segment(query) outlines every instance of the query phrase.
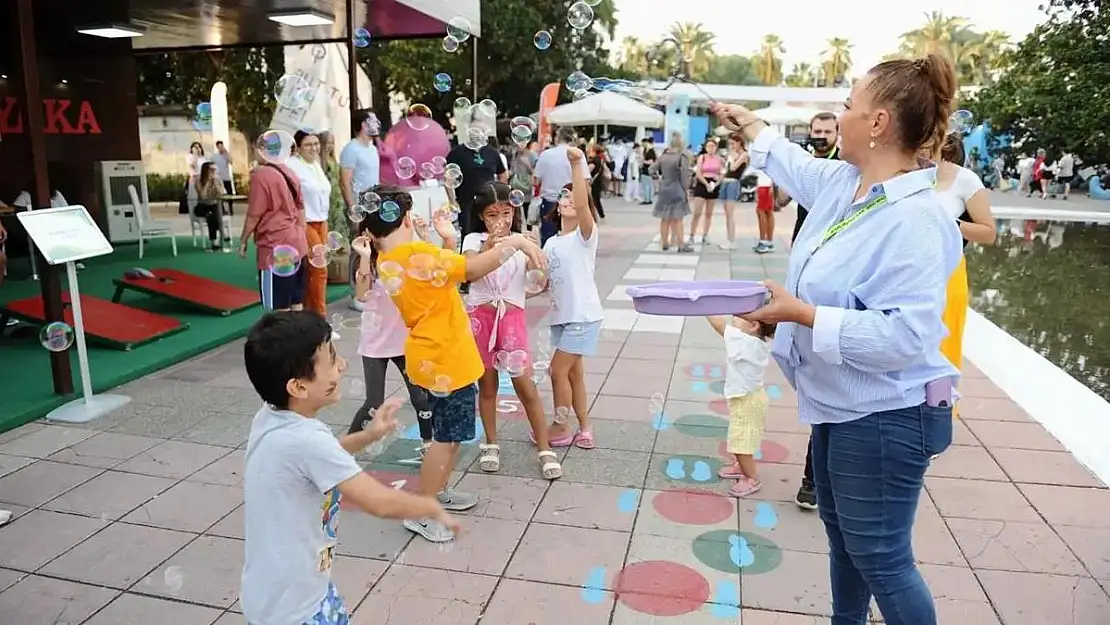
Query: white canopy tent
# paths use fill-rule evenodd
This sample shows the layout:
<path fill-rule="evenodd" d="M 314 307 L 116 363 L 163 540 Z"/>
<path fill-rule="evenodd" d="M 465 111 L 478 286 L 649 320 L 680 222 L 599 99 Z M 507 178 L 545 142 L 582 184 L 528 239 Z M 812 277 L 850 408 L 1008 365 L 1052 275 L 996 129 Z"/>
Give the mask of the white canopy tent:
<path fill-rule="evenodd" d="M 788 126 L 809 124 L 812 118 L 823 111 L 819 109 L 815 109 L 802 107 L 782 106 L 774 106 L 753 111 L 751 112 L 767 123 L 773 125 L 777 125 Z"/>
<path fill-rule="evenodd" d="M 627 97 L 608 91 L 603 91 L 574 102 L 555 107 L 548 115 L 548 122 L 558 126 L 613 125 L 636 127 L 659 128 L 664 126 L 665 117 L 662 112 Z"/>

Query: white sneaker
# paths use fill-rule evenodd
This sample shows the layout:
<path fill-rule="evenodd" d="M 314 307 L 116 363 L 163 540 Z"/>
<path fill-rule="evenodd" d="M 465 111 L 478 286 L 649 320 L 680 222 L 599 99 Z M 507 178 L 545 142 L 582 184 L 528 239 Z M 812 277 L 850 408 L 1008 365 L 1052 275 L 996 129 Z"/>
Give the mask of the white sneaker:
<path fill-rule="evenodd" d="M 419 535 L 432 543 L 445 543 L 455 540 L 455 535 L 447 527 L 436 521 L 429 519 L 424 519 L 420 520 L 405 520 L 402 525 L 410 531 Z"/>
<path fill-rule="evenodd" d="M 0 510 L 0 527 L 10 522 L 13 517 L 13 512 L 9 510 Z"/>
<path fill-rule="evenodd" d="M 733 249 L 733 243 L 729 241 L 725 241 L 727 242 L 722 243 L 718 246 L 721 250 L 725 250 L 728 251 Z"/>

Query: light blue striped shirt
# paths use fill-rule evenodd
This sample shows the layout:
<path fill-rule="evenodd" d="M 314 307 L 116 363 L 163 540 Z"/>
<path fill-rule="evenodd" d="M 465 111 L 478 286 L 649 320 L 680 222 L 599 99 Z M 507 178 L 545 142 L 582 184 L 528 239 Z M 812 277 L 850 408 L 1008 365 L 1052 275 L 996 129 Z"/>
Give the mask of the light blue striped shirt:
<path fill-rule="evenodd" d="M 959 371 L 940 353 L 940 342 L 948 334 L 942 320 L 948 279 L 962 256 L 962 242 L 956 223 L 945 214 L 934 187 L 936 168 L 924 169 L 903 174 L 872 187 L 863 199 L 852 202 L 861 179 L 858 169 L 846 162 L 816 158 L 771 129 L 763 130 L 751 148 L 751 166 L 764 171 L 800 204 L 811 208 L 791 254 L 785 288 L 805 302 L 817 307 L 813 329 L 791 323 L 779 323 L 772 354 L 797 393 L 800 421 L 813 424 L 847 422 L 877 412 L 913 407 L 925 401 L 925 383 L 944 377 L 958 377 Z M 883 193 L 888 201 L 865 215 L 817 248 L 826 230 Z"/>

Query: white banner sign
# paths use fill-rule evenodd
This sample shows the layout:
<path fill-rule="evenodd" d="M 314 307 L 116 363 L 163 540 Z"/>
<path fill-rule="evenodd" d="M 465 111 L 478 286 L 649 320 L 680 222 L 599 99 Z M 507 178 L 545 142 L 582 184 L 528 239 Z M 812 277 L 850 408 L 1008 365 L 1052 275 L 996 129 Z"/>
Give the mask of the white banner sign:
<path fill-rule="evenodd" d="M 278 106 L 270 128 L 284 130 L 292 134 L 299 130 L 328 131 L 335 135 L 337 152 L 350 140 L 350 114 L 347 52 L 344 46 L 333 43 L 285 47 L 285 75 L 300 75 L 312 91 L 306 106 L 295 109 Z M 371 89 L 369 80 L 364 71 L 358 67 L 359 107 L 368 109 L 371 104 Z"/>

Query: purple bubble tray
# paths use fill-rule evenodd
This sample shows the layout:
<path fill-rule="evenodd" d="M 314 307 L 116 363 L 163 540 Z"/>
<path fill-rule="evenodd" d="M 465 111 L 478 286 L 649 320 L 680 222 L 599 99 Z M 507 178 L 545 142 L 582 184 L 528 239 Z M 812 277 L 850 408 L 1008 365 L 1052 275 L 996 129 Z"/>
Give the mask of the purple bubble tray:
<path fill-rule="evenodd" d="M 628 287 L 626 292 L 631 296 L 636 311 L 646 314 L 669 316 L 701 316 L 746 314 L 764 306 L 767 290 L 760 282 L 738 281 L 706 281 L 664 282 Z"/>

